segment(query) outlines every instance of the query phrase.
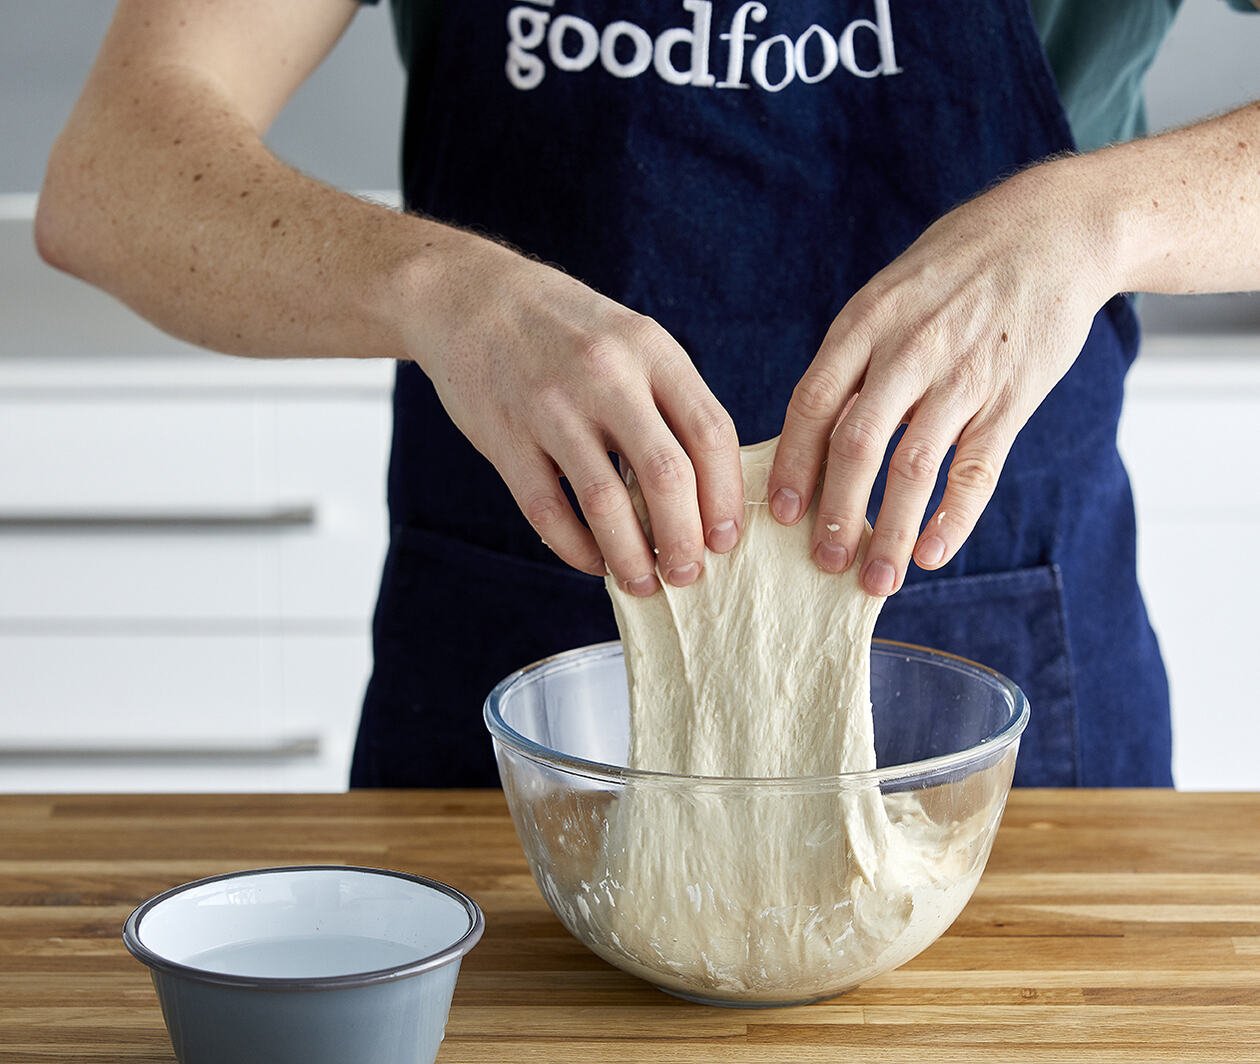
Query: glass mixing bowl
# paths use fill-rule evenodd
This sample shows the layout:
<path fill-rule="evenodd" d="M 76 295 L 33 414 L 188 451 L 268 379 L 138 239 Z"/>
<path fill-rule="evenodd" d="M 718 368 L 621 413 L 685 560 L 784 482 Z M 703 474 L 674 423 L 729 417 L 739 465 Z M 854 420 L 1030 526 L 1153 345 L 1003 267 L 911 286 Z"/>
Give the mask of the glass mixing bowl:
<path fill-rule="evenodd" d="M 1028 720 L 1028 703 L 1017 686 L 989 668 L 940 652 L 878 640 L 872 645 L 872 692 L 877 768 L 868 772 L 782 779 L 685 776 L 624 768 L 629 746 L 628 698 L 621 646 L 615 642 L 581 648 L 542 660 L 507 677 L 489 694 L 484 711 L 511 815 L 536 882 L 552 910 L 572 934 L 604 960 L 673 994 L 704 1003 L 753 1007 L 803 1003 L 831 997 L 908 961 L 943 933 L 967 904 L 987 860 L 1010 787 L 1020 736 Z"/>

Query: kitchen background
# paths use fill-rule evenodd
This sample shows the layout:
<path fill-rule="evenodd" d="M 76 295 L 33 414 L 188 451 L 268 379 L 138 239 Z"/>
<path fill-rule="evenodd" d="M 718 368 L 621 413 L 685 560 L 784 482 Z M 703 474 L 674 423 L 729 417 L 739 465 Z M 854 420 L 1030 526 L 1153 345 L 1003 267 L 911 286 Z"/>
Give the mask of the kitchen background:
<path fill-rule="evenodd" d="M 0 790 L 342 790 L 369 658 L 368 625 L 385 538 L 384 485 L 391 369 L 386 363 L 254 362 L 213 355 L 162 335 L 104 296 L 43 266 L 31 244 L 31 218 L 47 152 L 74 99 L 110 16 L 105 0 L 0 0 Z M 1142 579 L 1172 677 L 1179 785 L 1191 789 L 1260 788 L 1260 704 L 1254 684 L 1260 575 L 1250 548 L 1260 540 L 1260 484 L 1252 457 L 1260 443 L 1260 297 L 1239 295 L 1142 299 L 1146 347 L 1132 374 L 1122 443 L 1138 496 Z M 403 85 L 386 9 L 365 8 L 326 63 L 280 117 L 267 139 L 279 154 L 308 172 L 350 190 L 394 199 Z M 1148 81 L 1152 127 L 1167 128 L 1260 96 L 1260 18 L 1235 14 L 1220 0 L 1188 0 Z"/>

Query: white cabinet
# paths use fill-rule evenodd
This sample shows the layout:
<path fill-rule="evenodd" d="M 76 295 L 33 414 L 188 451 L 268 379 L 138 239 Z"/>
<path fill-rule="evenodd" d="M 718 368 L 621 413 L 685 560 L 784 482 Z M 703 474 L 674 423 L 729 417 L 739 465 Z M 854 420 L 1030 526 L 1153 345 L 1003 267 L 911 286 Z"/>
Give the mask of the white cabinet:
<path fill-rule="evenodd" d="M 391 367 L 383 363 L 258 363 L 206 355 L 156 359 L 10 359 L 0 362 L 0 790 L 332 790 L 344 788 L 359 707 L 370 664 L 369 626 L 386 536 L 385 483 Z"/>
<path fill-rule="evenodd" d="M 1260 701 L 1256 682 L 1260 640 L 1260 568 L 1254 563 L 1255 545 L 1260 543 L 1260 480 L 1255 467 L 1260 448 L 1260 335 L 1231 337 L 1158 336 L 1148 339 L 1129 379 L 1120 443 L 1133 481 L 1138 520 L 1140 576 L 1149 611 L 1167 663 L 1173 704 L 1175 780 L 1184 789 L 1260 789 Z"/>

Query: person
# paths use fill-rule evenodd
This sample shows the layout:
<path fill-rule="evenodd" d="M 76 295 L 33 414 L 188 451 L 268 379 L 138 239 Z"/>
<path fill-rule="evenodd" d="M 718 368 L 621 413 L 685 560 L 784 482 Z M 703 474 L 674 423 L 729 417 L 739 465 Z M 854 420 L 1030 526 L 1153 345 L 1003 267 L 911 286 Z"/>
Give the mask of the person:
<path fill-rule="evenodd" d="M 1168 685 L 1135 578 L 1133 502 L 1115 441 L 1125 375 L 1139 336 L 1128 293 L 1260 288 L 1260 104 L 1161 135 L 1103 147 L 1140 129 L 1139 81 L 1176 4 L 990 0 L 935 5 L 897 0 L 526 0 L 504 3 L 396 0 L 399 41 L 410 70 L 403 162 L 406 214 L 361 201 L 300 174 L 267 151 L 260 135 L 353 17 L 353 0 L 122 0 L 85 88 L 50 158 L 35 229 L 45 259 L 109 291 L 165 330 L 220 351 L 249 356 L 382 356 L 398 359 L 389 488 L 391 538 L 374 625 L 375 659 L 352 770 L 352 785 L 494 785 L 496 767 L 477 712 L 490 686 L 507 672 L 555 651 L 616 636 L 601 579 L 606 571 L 637 595 L 702 580 L 706 553 L 733 550 L 744 519 L 737 446 L 783 433 L 770 486 L 774 516 L 795 523 L 818 496 L 814 557 L 827 572 L 852 566 L 864 516 L 875 526 L 859 579 L 871 594 L 888 595 L 877 634 L 954 651 L 1011 675 L 1027 691 L 1034 712 L 1020 752 L 1017 783 L 1043 785 L 1170 784 Z M 613 456 L 636 470 L 651 513 L 652 545 L 637 522 Z M 1212 544 L 1186 544 L 1186 562 L 1213 580 Z"/>

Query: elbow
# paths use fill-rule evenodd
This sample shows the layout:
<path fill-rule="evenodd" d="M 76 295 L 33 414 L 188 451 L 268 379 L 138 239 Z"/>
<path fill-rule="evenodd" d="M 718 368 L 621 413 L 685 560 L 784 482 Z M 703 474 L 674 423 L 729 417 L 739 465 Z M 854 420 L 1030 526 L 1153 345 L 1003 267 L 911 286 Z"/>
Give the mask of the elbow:
<path fill-rule="evenodd" d="M 49 201 L 46 182 L 38 200 L 33 230 L 35 247 L 41 259 L 47 264 L 62 271 L 68 271 L 68 261 L 59 227 L 58 208 Z"/>
<path fill-rule="evenodd" d="M 57 146 L 52 153 L 38 197 L 33 229 L 35 247 L 41 259 L 54 268 L 78 276 L 83 272 L 82 262 L 85 252 L 86 220 L 83 216 L 84 193 L 74 176 L 73 164 L 66 156 L 65 150 Z"/>

